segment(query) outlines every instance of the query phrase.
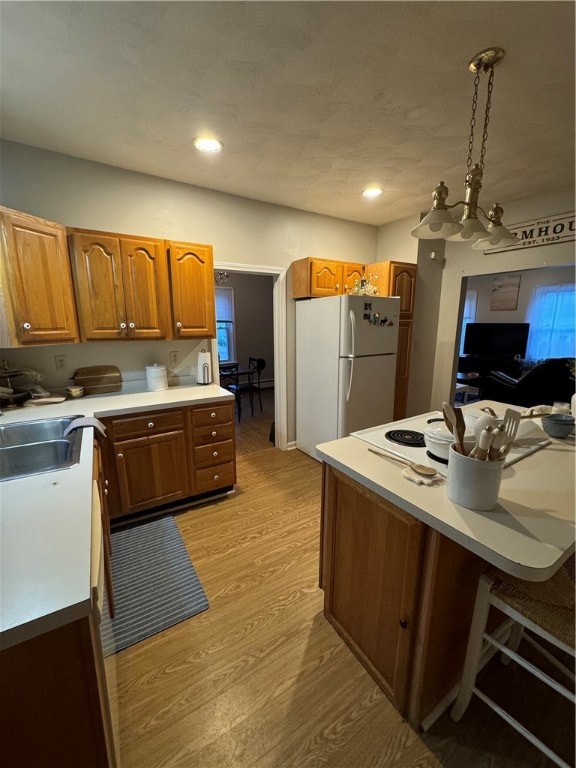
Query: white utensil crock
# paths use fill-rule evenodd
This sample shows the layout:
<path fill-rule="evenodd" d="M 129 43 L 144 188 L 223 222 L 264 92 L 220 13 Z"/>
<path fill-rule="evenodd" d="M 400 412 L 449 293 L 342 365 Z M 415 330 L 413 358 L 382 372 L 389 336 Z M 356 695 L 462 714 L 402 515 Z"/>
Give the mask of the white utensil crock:
<path fill-rule="evenodd" d="M 452 443 L 449 450 L 448 468 L 446 488 L 446 492 L 449 499 L 466 508 L 478 511 L 489 511 L 496 507 L 498 500 L 503 468 L 505 459 L 494 461 L 483 461 L 460 454 Z M 473 443 L 466 443 L 465 445 L 468 451 L 473 447 Z"/>

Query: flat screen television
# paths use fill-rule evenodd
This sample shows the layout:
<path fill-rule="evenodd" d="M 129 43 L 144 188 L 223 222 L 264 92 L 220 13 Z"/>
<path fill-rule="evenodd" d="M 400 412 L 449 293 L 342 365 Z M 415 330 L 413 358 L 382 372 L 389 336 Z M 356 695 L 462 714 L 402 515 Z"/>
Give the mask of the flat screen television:
<path fill-rule="evenodd" d="M 505 358 L 525 358 L 530 323 L 469 323 L 466 325 L 463 351 L 464 355 Z"/>

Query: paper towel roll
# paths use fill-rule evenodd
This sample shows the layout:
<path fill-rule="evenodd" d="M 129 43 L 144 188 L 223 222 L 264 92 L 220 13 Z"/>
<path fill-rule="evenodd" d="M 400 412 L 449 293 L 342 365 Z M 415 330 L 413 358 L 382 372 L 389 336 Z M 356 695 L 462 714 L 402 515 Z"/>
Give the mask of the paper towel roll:
<path fill-rule="evenodd" d="M 211 361 L 211 354 L 202 349 L 198 356 L 198 361 L 197 384 L 209 384 L 212 382 Z"/>
<path fill-rule="evenodd" d="M 167 371 L 166 366 L 157 364 L 146 366 L 146 373 L 147 389 L 150 391 L 156 391 L 168 389 L 167 376 Z"/>

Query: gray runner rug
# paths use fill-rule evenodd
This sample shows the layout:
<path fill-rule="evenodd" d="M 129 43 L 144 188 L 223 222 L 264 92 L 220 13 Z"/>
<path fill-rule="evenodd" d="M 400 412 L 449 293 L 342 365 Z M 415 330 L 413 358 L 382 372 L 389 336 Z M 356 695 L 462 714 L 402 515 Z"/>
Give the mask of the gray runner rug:
<path fill-rule="evenodd" d="M 207 609 L 209 604 L 173 517 L 167 516 L 112 533 L 112 576 L 115 605 L 115 618 L 110 622 L 103 623 L 102 631 L 105 650 L 114 646 L 117 652 Z M 113 633 L 113 637 L 106 638 L 107 631 Z"/>

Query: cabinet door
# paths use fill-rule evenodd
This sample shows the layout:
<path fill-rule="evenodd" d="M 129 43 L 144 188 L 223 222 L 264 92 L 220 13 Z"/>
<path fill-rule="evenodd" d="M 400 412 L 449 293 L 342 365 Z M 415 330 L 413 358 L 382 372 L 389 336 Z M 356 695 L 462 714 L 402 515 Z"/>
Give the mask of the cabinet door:
<path fill-rule="evenodd" d="M 364 275 L 365 269 L 363 264 L 352 264 L 344 263 L 343 268 L 342 289 L 340 293 L 346 293 L 354 288 L 356 281 L 360 281 Z"/>
<path fill-rule="evenodd" d="M 128 328 L 128 339 L 165 339 L 172 338 L 171 327 L 167 256 L 163 241 L 122 237 L 120 242 L 122 259 L 122 269 Z"/>
<path fill-rule="evenodd" d="M 128 338 L 128 325 L 125 303 L 119 238 L 97 232 L 71 232 L 69 239 L 78 303 L 82 340 L 112 340 Z"/>
<path fill-rule="evenodd" d="M 330 467 L 330 491 L 326 494 L 323 515 L 325 574 L 325 615 L 403 715 L 406 711 L 411 657 L 416 620 L 416 599 L 421 567 L 424 526 L 417 520 Z"/>
<path fill-rule="evenodd" d="M 410 365 L 412 328 L 413 324 L 411 320 L 400 319 L 399 324 L 396 373 L 395 384 L 394 417 L 395 421 L 405 418 L 406 414 L 408 388 Z"/>
<path fill-rule="evenodd" d="M 337 295 L 342 293 L 343 279 L 343 264 L 340 262 L 333 262 L 311 259 L 310 262 L 310 296 L 317 297 Z"/>
<path fill-rule="evenodd" d="M 208 245 L 201 245 L 170 242 L 169 246 L 173 311 L 176 338 L 215 337 L 215 300 L 212 247 Z"/>
<path fill-rule="evenodd" d="M 185 432 L 182 430 L 114 443 L 122 513 L 125 514 L 176 501 L 190 495 Z"/>
<path fill-rule="evenodd" d="M 9 338 L 2 339 L 2 343 L 19 345 L 32 344 L 74 342 L 79 340 L 72 280 L 64 227 L 58 224 L 5 208 L 0 208 L 0 221 L 2 233 L 2 276 L 4 300 L 9 306 L 4 307 L 6 324 L 10 329 Z"/>
<path fill-rule="evenodd" d="M 407 264 L 396 262 L 391 262 L 389 295 L 400 296 L 400 316 L 405 319 L 412 319 L 414 310 L 414 305 L 416 281 L 416 272 L 417 268 L 415 264 Z"/>

